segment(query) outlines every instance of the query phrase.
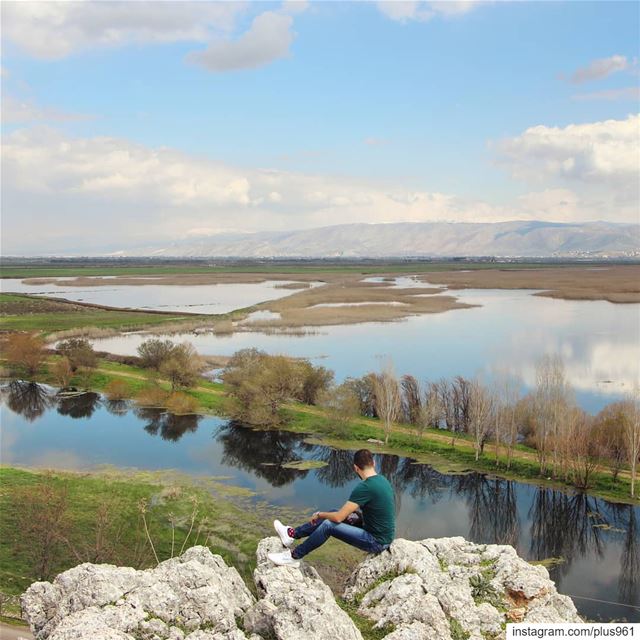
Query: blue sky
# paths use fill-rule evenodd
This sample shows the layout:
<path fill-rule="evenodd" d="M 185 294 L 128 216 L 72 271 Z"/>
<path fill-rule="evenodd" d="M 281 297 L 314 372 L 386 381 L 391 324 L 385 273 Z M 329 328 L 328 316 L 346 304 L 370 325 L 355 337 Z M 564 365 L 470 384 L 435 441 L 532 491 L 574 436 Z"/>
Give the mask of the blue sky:
<path fill-rule="evenodd" d="M 302 228 L 334 223 L 439 220 L 491 221 L 515 219 L 638 221 L 638 102 L 639 4 L 632 2 L 467 2 L 155 3 L 154 2 L 3 3 L 2 97 L 3 101 L 3 252 L 70 251 L 80 244 L 99 250 L 211 233 Z M 96 238 L 78 230 L 78 220 L 102 220 L 107 212 L 119 226 Z M 27 223 L 39 230 L 24 237 Z"/>

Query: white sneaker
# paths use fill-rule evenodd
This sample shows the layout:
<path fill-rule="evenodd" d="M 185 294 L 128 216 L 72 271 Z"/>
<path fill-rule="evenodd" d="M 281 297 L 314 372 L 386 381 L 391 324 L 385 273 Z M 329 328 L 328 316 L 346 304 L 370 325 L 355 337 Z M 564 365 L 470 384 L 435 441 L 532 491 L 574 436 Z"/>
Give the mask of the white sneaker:
<path fill-rule="evenodd" d="M 291 554 L 291 551 L 287 549 L 285 551 L 277 553 L 269 553 L 268 558 L 275 564 L 280 566 L 300 567 L 300 561 L 293 558 Z"/>
<path fill-rule="evenodd" d="M 290 547 L 294 543 L 294 539 L 288 533 L 288 528 L 276 519 L 273 523 L 274 528 L 281 540 L 283 545 L 286 547 Z"/>

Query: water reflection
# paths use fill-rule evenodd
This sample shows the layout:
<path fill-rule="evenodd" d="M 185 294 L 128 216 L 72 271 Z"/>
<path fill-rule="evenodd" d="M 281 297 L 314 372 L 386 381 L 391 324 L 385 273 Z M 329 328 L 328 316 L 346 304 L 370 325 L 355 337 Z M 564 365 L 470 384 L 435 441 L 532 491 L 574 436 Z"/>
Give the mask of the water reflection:
<path fill-rule="evenodd" d="M 478 543 L 487 543 L 508 544 L 516 547 L 520 536 L 520 523 L 517 507 L 517 498 L 513 481 L 496 478 L 490 479 L 485 476 L 475 473 L 455 477 L 455 491 L 464 497 L 469 510 L 469 517 L 470 525 L 468 537 Z"/>
<path fill-rule="evenodd" d="M 623 602 L 640 602 L 640 596 L 640 532 L 638 528 L 638 517 L 637 510 L 629 505 L 612 505 L 613 522 L 615 527 L 623 531 L 623 538 L 621 558 L 621 567 L 619 580 L 618 595 L 619 600 Z"/>
<path fill-rule="evenodd" d="M 18 380 L 14 380 L 3 386 L 0 392 L 3 400 L 12 411 L 22 416 L 31 423 L 38 418 L 53 404 L 54 400 L 49 390 L 45 387 L 34 382 Z"/>
<path fill-rule="evenodd" d="M 353 452 L 307 442 L 299 434 L 269 430 L 253 430 L 212 417 L 174 416 L 158 409 L 127 409 L 126 404 L 112 403 L 89 393 L 60 399 L 51 388 L 20 382 L 6 385 L 1 392 L 2 429 L 0 435 L 3 463 L 24 466 L 59 466 L 83 469 L 102 464 L 149 469 L 176 469 L 189 474 L 229 477 L 229 483 L 255 491 L 257 500 L 267 500 L 272 504 L 302 509 L 331 508 L 343 503 L 357 482 L 352 463 Z M 480 543 L 512 544 L 525 559 L 563 558 L 563 563 L 548 568 L 560 591 L 574 597 L 580 612 L 591 619 L 640 621 L 638 610 L 600 601 L 612 601 L 640 607 L 640 507 L 613 503 L 583 494 L 566 492 L 479 474 L 448 475 L 409 458 L 376 454 L 377 468 L 388 477 L 396 493 L 398 509 L 398 535 L 412 539 L 461 535 Z M 322 468 L 304 470 L 283 468 L 282 464 L 302 459 L 324 461 Z"/>
<path fill-rule="evenodd" d="M 558 300 L 530 295 L 530 291 L 488 290 L 460 290 L 453 292 L 461 301 L 479 305 L 473 308 L 412 317 L 400 322 L 329 326 L 293 341 L 290 336 L 240 332 L 232 335 L 174 335 L 173 340 L 190 340 L 202 355 L 230 355 L 241 348 L 254 347 L 268 352 L 311 358 L 313 362 L 335 371 L 337 380 L 360 376 L 380 368 L 380 357 L 392 354 L 397 373 L 414 375 L 421 382 L 459 375 L 470 378 L 479 373 L 490 375 L 493 370 L 518 363 L 526 386 L 530 388 L 535 383 L 535 363 L 543 353 L 562 353 L 570 383 L 576 388 L 579 404 L 589 412 L 596 413 L 607 403 L 620 398 L 638 377 L 640 357 L 640 304 L 615 305 L 605 301 L 584 301 Z M 126 355 L 135 354 L 137 346 L 149 335 L 127 335 L 92 341 L 97 349 Z"/>
<path fill-rule="evenodd" d="M 195 414 L 181 415 L 177 415 L 169 413 L 161 409 L 151 408 L 135 408 L 135 415 L 146 423 L 144 430 L 151 435 L 159 435 L 164 440 L 173 442 L 177 442 L 187 433 L 192 433 L 197 430 L 201 416 Z"/>
<path fill-rule="evenodd" d="M 299 434 L 269 430 L 254 430 L 246 428 L 236 423 L 228 423 L 219 432 L 217 438 L 223 445 L 222 463 L 251 472 L 258 477 L 267 480 L 273 487 L 281 487 L 307 475 L 309 471 L 285 468 L 280 465 L 298 460 L 306 453 L 312 450 L 314 446 L 301 442 Z"/>
<path fill-rule="evenodd" d="M 126 416 L 129 410 L 129 403 L 125 400 L 113 400 L 107 399 L 104 404 L 107 410 L 111 415 L 123 417 Z"/>
<path fill-rule="evenodd" d="M 92 416 L 97 408 L 101 403 L 101 398 L 99 394 L 91 392 L 84 392 L 70 395 L 64 394 L 57 397 L 57 411 L 60 415 L 67 416 L 75 419 L 88 418 Z"/>

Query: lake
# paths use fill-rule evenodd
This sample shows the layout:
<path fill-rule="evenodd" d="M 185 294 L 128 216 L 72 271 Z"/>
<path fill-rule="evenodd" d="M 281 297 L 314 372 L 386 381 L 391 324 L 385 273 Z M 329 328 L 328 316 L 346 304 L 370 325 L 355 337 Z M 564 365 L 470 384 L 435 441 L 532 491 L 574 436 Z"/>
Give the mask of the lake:
<path fill-rule="evenodd" d="M 88 469 L 103 464 L 152 470 L 175 469 L 185 473 L 228 478 L 226 482 L 256 491 L 256 499 L 272 503 L 274 519 L 281 504 L 311 511 L 341 506 L 357 481 L 351 465 L 352 452 L 305 443 L 302 435 L 279 431 L 254 430 L 211 417 L 174 416 L 158 410 L 134 409 L 125 402 L 109 402 L 96 393 L 58 399 L 51 388 L 25 383 L 3 385 L 0 403 L 2 464 L 8 465 L 76 469 Z M 580 613 L 590 619 L 640 621 L 640 507 L 612 503 L 595 497 L 494 478 L 483 474 L 448 475 L 404 457 L 377 455 L 377 468 L 389 478 L 395 490 L 398 513 L 397 536 L 412 539 L 461 535 L 476 542 L 512 544 L 527 559 L 564 558 L 563 562 L 549 570 L 560 592 L 573 596 Z M 302 459 L 322 460 L 328 464 L 320 469 L 301 471 L 283 468 L 282 463 Z"/>
<path fill-rule="evenodd" d="M 463 302 L 482 306 L 411 317 L 403 321 L 384 323 L 371 323 L 313 328 L 308 334 L 300 336 L 239 332 L 232 335 L 196 334 L 191 333 L 174 335 L 173 340 L 189 340 L 202 355 L 230 355 L 241 348 L 256 347 L 268 352 L 308 358 L 335 371 L 338 380 L 379 369 L 387 358 L 392 358 L 397 374 L 413 374 L 421 381 L 461 375 L 471 377 L 477 374 L 490 376 L 493 369 L 508 367 L 521 373 L 526 389 L 535 384 L 535 363 L 544 353 L 559 353 L 564 361 L 568 378 L 575 390 L 578 402 L 586 410 L 594 413 L 632 388 L 633 381 L 638 379 L 640 366 L 640 304 L 614 304 L 604 301 L 568 301 L 535 296 L 528 290 L 470 290 L 450 291 Z M 97 349 L 125 355 L 135 354 L 137 346 L 150 335 L 138 333 L 92 341 Z"/>
<path fill-rule="evenodd" d="M 109 284 L 93 286 L 65 286 L 66 281 L 76 279 L 72 277 L 57 278 L 58 284 L 30 284 L 22 279 L 12 278 L 0 279 L 0 290 L 5 293 L 26 293 L 33 295 L 62 298 L 73 301 L 102 305 L 117 308 L 130 308 L 199 314 L 222 314 L 269 300 L 273 300 L 292 294 L 291 290 L 283 289 L 283 285 L 291 284 L 292 281 L 268 281 L 261 283 L 233 283 L 198 285 L 162 285 L 152 284 L 154 277 L 147 278 L 136 276 L 136 278 L 149 280 L 149 284 L 141 285 L 125 285 L 117 284 L 117 276 L 104 276 L 100 278 Z M 311 283 L 313 287 L 320 283 Z"/>

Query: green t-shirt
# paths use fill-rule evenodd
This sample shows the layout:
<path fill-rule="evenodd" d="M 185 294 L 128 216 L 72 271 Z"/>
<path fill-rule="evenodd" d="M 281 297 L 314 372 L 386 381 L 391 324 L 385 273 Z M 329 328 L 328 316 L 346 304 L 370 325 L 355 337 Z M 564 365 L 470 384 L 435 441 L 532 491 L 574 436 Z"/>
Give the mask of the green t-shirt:
<path fill-rule="evenodd" d="M 393 489 L 385 477 L 377 474 L 362 481 L 354 488 L 348 500 L 359 505 L 363 515 L 363 528 L 370 533 L 382 544 L 389 544 L 393 541 L 395 533 L 395 502 Z"/>

